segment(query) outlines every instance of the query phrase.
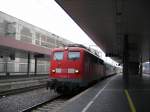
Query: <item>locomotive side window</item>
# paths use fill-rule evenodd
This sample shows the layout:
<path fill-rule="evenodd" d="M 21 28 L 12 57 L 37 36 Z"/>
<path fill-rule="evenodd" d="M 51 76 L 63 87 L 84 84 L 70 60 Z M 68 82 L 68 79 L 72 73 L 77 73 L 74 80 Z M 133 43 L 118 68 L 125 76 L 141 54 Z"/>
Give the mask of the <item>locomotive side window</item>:
<path fill-rule="evenodd" d="M 53 59 L 56 60 L 63 60 L 63 58 L 64 52 L 54 52 L 54 56 Z"/>
<path fill-rule="evenodd" d="M 80 52 L 74 51 L 69 51 L 68 54 L 68 59 L 73 60 L 79 59 L 80 57 Z"/>

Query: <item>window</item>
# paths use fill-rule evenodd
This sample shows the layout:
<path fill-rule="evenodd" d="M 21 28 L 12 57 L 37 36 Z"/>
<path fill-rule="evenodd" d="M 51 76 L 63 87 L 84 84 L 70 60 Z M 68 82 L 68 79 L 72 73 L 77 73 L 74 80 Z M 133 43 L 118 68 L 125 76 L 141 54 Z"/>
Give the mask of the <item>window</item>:
<path fill-rule="evenodd" d="M 64 52 L 55 52 L 54 54 L 54 58 L 52 59 L 57 60 L 63 60 L 63 56 Z"/>
<path fill-rule="evenodd" d="M 80 58 L 80 52 L 78 52 L 70 51 L 68 54 L 68 58 L 71 60 L 75 60 Z"/>

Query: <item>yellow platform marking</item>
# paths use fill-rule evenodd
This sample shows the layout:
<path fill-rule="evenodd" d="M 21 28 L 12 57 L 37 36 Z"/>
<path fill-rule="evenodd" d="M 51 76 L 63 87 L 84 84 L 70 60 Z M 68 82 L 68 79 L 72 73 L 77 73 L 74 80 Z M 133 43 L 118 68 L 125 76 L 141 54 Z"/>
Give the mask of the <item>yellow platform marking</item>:
<path fill-rule="evenodd" d="M 124 90 L 124 91 L 128 101 L 131 111 L 132 112 L 136 112 L 136 110 L 131 98 L 129 94 L 127 89 Z"/>

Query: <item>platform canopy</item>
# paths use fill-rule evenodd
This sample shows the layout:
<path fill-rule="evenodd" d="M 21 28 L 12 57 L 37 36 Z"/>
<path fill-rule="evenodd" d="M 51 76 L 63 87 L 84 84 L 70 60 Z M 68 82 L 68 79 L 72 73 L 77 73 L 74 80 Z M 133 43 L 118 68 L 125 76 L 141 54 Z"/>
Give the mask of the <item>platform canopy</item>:
<path fill-rule="evenodd" d="M 88 34 L 88 35 L 98 46 L 102 48 L 102 50 L 110 56 L 115 57 L 114 59 L 121 62 L 120 60 L 122 56 L 124 51 L 123 49 L 123 45 L 125 44 L 124 40 L 124 36 L 128 38 L 128 42 L 129 56 L 130 61 L 140 61 L 142 56 L 142 61 L 146 61 L 150 59 L 150 1 L 148 0 L 56 0 L 56 1 L 68 14 L 83 30 L 84 32 Z"/>
<path fill-rule="evenodd" d="M 10 56 L 23 58 L 27 58 L 27 54 L 29 53 L 33 55 L 34 56 L 43 57 L 49 59 L 50 53 L 50 49 L 42 47 L 35 45 L 20 41 L 21 40 L 16 40 L 16 39 L 8 37 L 0 37 L 0 57 Z"/>

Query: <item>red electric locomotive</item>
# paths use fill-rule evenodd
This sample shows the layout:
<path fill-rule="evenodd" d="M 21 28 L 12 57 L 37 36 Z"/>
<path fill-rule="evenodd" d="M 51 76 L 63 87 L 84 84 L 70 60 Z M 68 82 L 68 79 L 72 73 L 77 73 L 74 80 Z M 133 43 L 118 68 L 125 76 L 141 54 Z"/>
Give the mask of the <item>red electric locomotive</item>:
<path fill-rule="evenodd" d="M 62 48 L 56 48 L 52 50 L 51 59 L 51 64 L 49 78 L 50 76 L 50 80 L 47 85 L 49 88 L 53 89 L 59 93 L 62 93 L 69 90 L 74 90 L 77 88 L 84 87 L 88 85 L 94 81 L 98 80 L 103 77 L 104 77 L 105 73 L 104 74 L 105 70 L 104 61 L 101 59 L 96 55 L 92 53 L 85 47 L 81 45 L 69 45 L 68 47 Z"/>

